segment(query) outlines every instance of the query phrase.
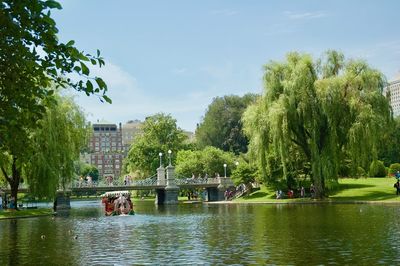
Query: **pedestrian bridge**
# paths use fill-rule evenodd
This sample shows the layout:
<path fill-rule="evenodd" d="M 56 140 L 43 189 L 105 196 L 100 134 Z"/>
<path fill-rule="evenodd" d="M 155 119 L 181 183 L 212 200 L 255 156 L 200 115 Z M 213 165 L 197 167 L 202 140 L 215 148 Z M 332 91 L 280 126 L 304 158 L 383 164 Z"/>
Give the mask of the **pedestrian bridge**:
<path fill-rule="evenodd" d="M 188 178 L 180 176 L 176 178 L 175 173 L 175 169 L 171 164 L 166 167 L 160 166 L 157 170 L 157 174 L 148 178 L 141 180 L 134 180 L 126 183 L 122 181 L 115 181 L 111 183 L 103 182 L 91 182 L 73 181 L 65 191 L 57 191 L 56 195 L 55 206 L 57 206 L 57 210 L 70 208 L 70 203 L 69 198 L 71 194 L 81 194 L 87 192 L 101 192 L 127 190 L 154 190 L 156 194 L 156 204 L 177 204 L 178 200 L 179 190 L 184 189 L 206 189 L 206 201 L 218 201 L 223 200 L 225 191 L 229 188 L 234 187 L 232 180 L 228 177 L 204 178 Z M 28 188 L 23 186 L 19 188 L 19 192 L 29 192 Z M 5 188 L 6 193 L 9 189 Z"/>
<path fill-rule="evenodd" d="M 166 167 L 158 167 L 156 175 L 142 180 L 135 180 L 127 182 L 121 181 L 114 181 L 110 183 L 103 181 L 99 183 L 96 182 L 84 183 L 78 181 L 73 183 L 70 189 L 71 193 L 98 192 L 129 190 L 154 190 L 156 194 L 156 204 L 178 204 L 178 198 L 179 190 L 184 189 L 206 189 L 206 201 L 218 201 L 224 199 L 224 192 L 231 187 L 235 186 L 229 177 L 203 178 L 190 178 L 179 176 L 176 178 L 174 166 L 170 165 Z"/>

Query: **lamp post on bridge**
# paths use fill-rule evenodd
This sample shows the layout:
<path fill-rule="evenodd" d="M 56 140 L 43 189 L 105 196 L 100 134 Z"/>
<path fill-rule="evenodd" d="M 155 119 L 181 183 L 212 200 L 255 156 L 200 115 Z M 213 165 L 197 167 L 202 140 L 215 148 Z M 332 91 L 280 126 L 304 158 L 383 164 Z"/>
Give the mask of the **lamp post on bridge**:
<path fill-rule="evenodd" d="M 159 155 L 160 159 L 160 169 L 162 166 L 162 154 L 160 151 Z"/>
<path fill-rule="evenodd" d="M 162 157 L 163 153 L 161 152 L 159 152 L 160 164 L 159 168 L 157 168 L 157 185 L 166 185 L 165 170 L 165 169 L 162 165 Z"/>
<path fill-rule="evenodd" d="M 225 163 L 223 164 L 224 168 L 224 176 L 226 179 L 227 175 L 226 177 L 226 172 L 227 164 Z"/>
<path fill-rule="evenodd" d="M 171 163 L 171 157 L 172 151 L 170 150 L 168 150 L 169 160 L 169 166 L 173 165 Z"/>

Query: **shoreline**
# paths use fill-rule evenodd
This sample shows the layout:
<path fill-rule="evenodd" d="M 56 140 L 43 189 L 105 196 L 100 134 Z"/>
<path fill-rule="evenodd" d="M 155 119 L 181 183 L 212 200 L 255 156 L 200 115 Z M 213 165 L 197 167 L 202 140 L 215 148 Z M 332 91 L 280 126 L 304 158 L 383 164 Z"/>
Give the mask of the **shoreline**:
<path fill-rule="evenodd" d="M 44 214 L 30 215 L 32 216 L 26 215 L 22 216 L 6 217 L 0 217 L 0 221 L 5 220 L 13 219 L 17 219 L 34 218 L 48 216 L 54 216 L 54 213 L 50 213 L 48 214 Z"/>
<path fill-rule="evenodd" d="M 298 204 L 302 205 L 313 204 L 355 204 L 353 205 L 362 204 L 369 204 L 400 205 L 400 201 L 389 201 L 363 200 L 365 201 L 359 200 L 311 200 L 309 201 L 280 201 L 282 202 L 276 201 L 222 201 L 210 202 L 206 202 L 204 203 L 211 204 L 254 204 L 277 205 L 294 205 Z"/>

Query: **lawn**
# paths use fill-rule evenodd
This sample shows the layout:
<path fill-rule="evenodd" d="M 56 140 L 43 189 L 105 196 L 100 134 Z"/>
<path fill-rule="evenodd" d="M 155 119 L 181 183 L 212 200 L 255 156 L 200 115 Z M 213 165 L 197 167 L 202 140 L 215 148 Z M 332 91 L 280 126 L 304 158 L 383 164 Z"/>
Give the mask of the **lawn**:
<path fill-rule="evenodd" d="M 339 187 L 334 191 L 330 193 L 329 197 L 322 201 L 343 202 L 357 202 L 361 201 L 382 202 L 400 202 L 400 196 L 396 196 L 394 185 L 396 179 L 392 178 L 358 178 L 360 179 L 347 178 L 339 179 Z M 271 189 L 262 185 L 260 190 L 254 192 L 248 196 L 234 200 L 234 202 L 258 202 L 275 203 L 282 202 L 280 203 L 297 202 L 310 202 L 315 201 L 309 198 L 281 199 L 277 200 L 275 197 L 275 192 Z"/>
<path fill-rule="evenodd" d="M 392 177 L 388 178 L 371 178 L 349 179 L 340 179 L 339 182 L 340 185 L 338 190 L 329 197 L 329 198 L 333 200 L 344 201 L 393 201 L 400 202 L 400 197 L 396 195 L 396 191 L 393 186 L 396 180 Z"/>

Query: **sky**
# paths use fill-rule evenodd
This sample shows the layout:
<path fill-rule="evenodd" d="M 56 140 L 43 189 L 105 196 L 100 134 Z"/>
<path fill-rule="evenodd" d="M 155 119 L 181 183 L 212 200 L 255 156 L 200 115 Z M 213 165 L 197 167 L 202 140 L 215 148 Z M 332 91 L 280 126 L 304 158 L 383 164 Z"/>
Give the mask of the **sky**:
<path fill-rule="evenodd" d="M 113 100 L 112 104 L 102 103 L 96 97 L 79 94 L 76 98 L 92 122 L 105 121 L 118 124 L 136 119 L 143 120 L 148 116 L 161 112 L 172 115 L 177 121 L 178 126 L 185 130 L 193 131 L 200 122 L 213 98 L 232 94 L 241 96 L 247 93 L 262 93 L 263 66 L 271 61 L 282 61 L 288 52 L 297 51 L 310 54 L 317 58 L 330 48 L 343 52 L 347 58 L 366 60 L 373 67 L 383 72 L 390 81 L 400 70 L 400 1 L 392 0 L 373 1 L 367 0 L 360 1 L 340 0 L 331 1 L 295 0 L 290 1 L 224 0 L 158 0 L 135 1 L 131 0 L 110 1 L 98 0 L 62 0 L 63 9 L 52 12 L 58 28 L 60 41 L 75 40 L 76 48 L 95 55 L 98 48 L 106 63 L 105 67 L 91 69 L 91 73 L 102 77 L 108 85 L 108 96 Z"/>

